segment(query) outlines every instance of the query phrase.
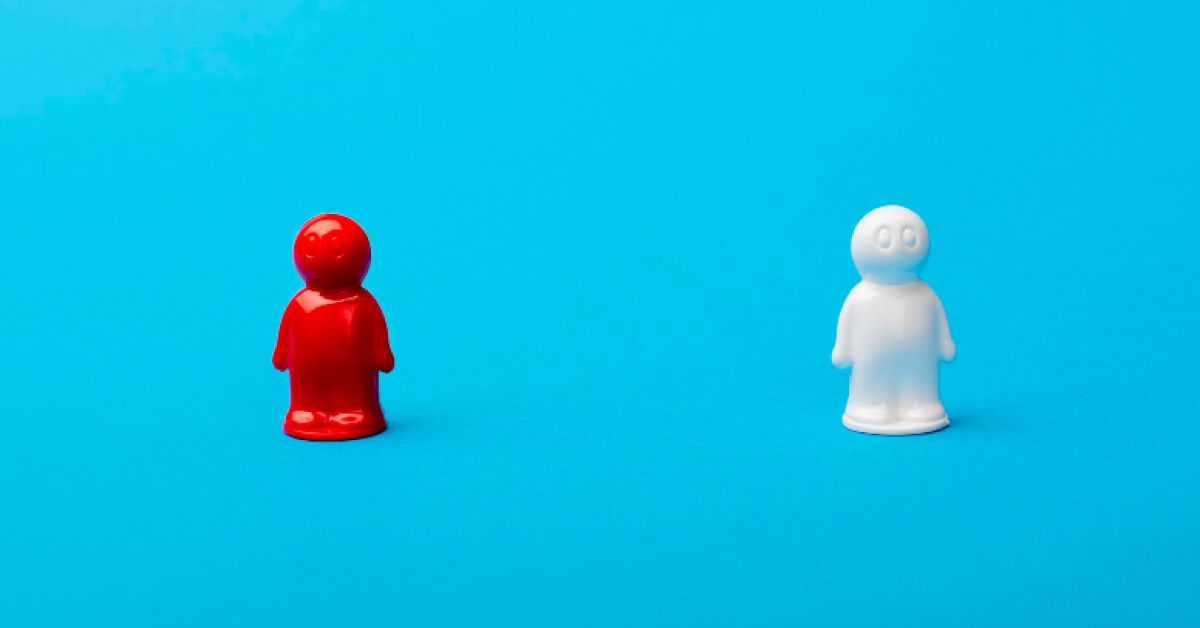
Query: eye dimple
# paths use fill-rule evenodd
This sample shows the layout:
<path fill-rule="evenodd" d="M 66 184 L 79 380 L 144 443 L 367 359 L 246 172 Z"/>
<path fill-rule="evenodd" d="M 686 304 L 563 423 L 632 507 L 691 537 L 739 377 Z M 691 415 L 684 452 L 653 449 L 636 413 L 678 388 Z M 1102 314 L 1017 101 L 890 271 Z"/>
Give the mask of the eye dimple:
<path fill-rule="evenodd" d="M 910 226 L 905 226 L 902 232 L 902 238 L 904 243 L 907 248 L 914 248 L 917 244 L 917 237 L 914 229 Z"/>
<path fill-rule="evenodd" d="M 311 233 L 306 236 L 303 251 L 306 258 L 315 258 L 319 252 L 319 245 L 320 239 L 318 235 L 314 233 Z"/>
<path fill-rule="evenodd" d="M 345 240 L 339 235 L 335 234 L 331 234 L 328 238 L 327 246 L 331 256 L 336 259 L 341 258 L 346 252 Z"/>
<path fill-rule="evenodd" d="M 878 249 L 885 250 L 889 249 L 892 245 L 892 235 L 890 230 L 886 227 L 881 227 L 878 231 L 876 236 Z"/>

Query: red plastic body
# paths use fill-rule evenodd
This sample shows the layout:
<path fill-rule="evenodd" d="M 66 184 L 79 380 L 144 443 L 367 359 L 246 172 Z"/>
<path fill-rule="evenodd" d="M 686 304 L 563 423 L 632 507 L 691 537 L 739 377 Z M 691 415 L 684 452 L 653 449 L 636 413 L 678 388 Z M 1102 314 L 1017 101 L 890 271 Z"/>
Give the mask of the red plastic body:
<path fill-rule="evenodd" d="M 287 435 L 306 440 L 347 440 L 375 435 L 387 429 L 378 395 L 378 372 L 389 372 L 394 365 L 385 318 L 374 297 L 361 285 L 370 264 L 371 253 L 367 236 L 359 225 L 347 217 L 334 214 L 321 214 L 304 223 L 296 239 L 293 253 L 296 267 L 307 285 L 291 299 L 283 314 L 272 362 L 276 369 L 290 372 L 291 402 L 282 427 Z"/>

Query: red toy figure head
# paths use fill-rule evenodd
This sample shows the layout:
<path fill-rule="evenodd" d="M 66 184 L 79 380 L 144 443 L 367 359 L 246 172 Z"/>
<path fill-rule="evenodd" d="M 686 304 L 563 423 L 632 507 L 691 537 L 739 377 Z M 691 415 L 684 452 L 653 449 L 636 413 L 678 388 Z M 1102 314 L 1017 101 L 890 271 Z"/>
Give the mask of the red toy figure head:
<path fill-rule="evenodd" d="M 329 289 L 360 287 L 370 265 L 370 247 L 366 234 L 360 226 L 348 217 L 329 213 L 316 216 L 305 223 L 297 236 L 294 246 L 294 262 L 300 274 L 310 288 Z"/>

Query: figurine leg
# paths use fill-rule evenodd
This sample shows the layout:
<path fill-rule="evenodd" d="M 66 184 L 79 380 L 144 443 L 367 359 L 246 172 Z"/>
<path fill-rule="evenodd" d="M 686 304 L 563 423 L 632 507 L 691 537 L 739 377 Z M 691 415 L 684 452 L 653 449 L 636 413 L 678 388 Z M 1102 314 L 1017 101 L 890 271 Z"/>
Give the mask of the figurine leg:
<path fill-rule="evenodd" d="M 336 376 L 331 389 L 331 412 L 329 420 L 331 431 L 336 433 L 339 439 L 350 439 L 361 438 L 377 434 L 385 430 L 386 425 L 378 398 L 378 374 L 372 370 L 347 370 Z"/>
<path fill-rule="evenodd" d="M 843 423 L 847 428 L 860 432 L 880 434 L 890 433 L 887 428 L 898 418 L 896 412 L 898 400 L 897 384 L 894 369 L 888 368 L 886 364 L 874 364 L 865 362 L 854 365 L 852 372 L 849 397 L 843 418 Z"/>
<path fill-rule="evenodd" d="M 898 427 L 902 427 L 907 434 L 916 434 L 939 430 L 947 426 L 949 422 L 946 412 L 941 402 L 938 387 L 938 362 L 936 357 L 931 356 L 928 360 L 924 360 L 919 363 L 910 365 L 904 372 L 905 376 L 901 382 L 900 391 L 901 410 Z"/>
<path fill-rule="evenodd" d="M 328 416 L 325 410 L 326 404 L 321 378 L 317 374 L 297 371 L 293 370 L 290 375 L 291 387 L 291 403 L 285 418 L 283 429 L 287 434 L 300 438 L 308 438 L 308 435 L 322 432 L 327 424 Z"/>

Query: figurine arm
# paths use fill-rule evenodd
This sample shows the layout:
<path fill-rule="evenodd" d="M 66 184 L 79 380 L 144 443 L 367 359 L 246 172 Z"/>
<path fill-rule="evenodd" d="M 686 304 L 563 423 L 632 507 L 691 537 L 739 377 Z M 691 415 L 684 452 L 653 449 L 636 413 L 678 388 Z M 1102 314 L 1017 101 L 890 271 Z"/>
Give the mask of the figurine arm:
<path fill-rule="evenodd" d="M 394 367 L 394 356 L 390 348 L 388 332 L 386 320 L 380 307 L 372 295 L 368 300 L 370 313 L 368 325 L 369 333 L 370 353 L 373 366 L 378 370 L 385 373 L 392 371 Z"/>
<path fill-rule="evenodd" d="M 838 319 L 835 344 L 832 354 L 832 363 L 838 368 L 845 368 L 851 366 L 852 360 L 850 352 L 849 321 L 851 315 L 853 292 L 846 300 L 840 312 Z"/>
<path fill-rule="evenodd" d="M 939 351 L 941 359 L 945 362 L 951 362 L 955 359 L 957 352 L 956 346 L 952 339 L 945 310 L 939 299 L 937 302 L 938 336 Z"/>
<path fill-rule="evenodd" d="M 276 345 L 273 352 L 272 361 L 273 367 L 280 371 L 286 371 L 289 357 L 290 331 L 291 326 L 290 322 L 292 306 L 290 302 L 283 315 L 279 328 Z"/>

